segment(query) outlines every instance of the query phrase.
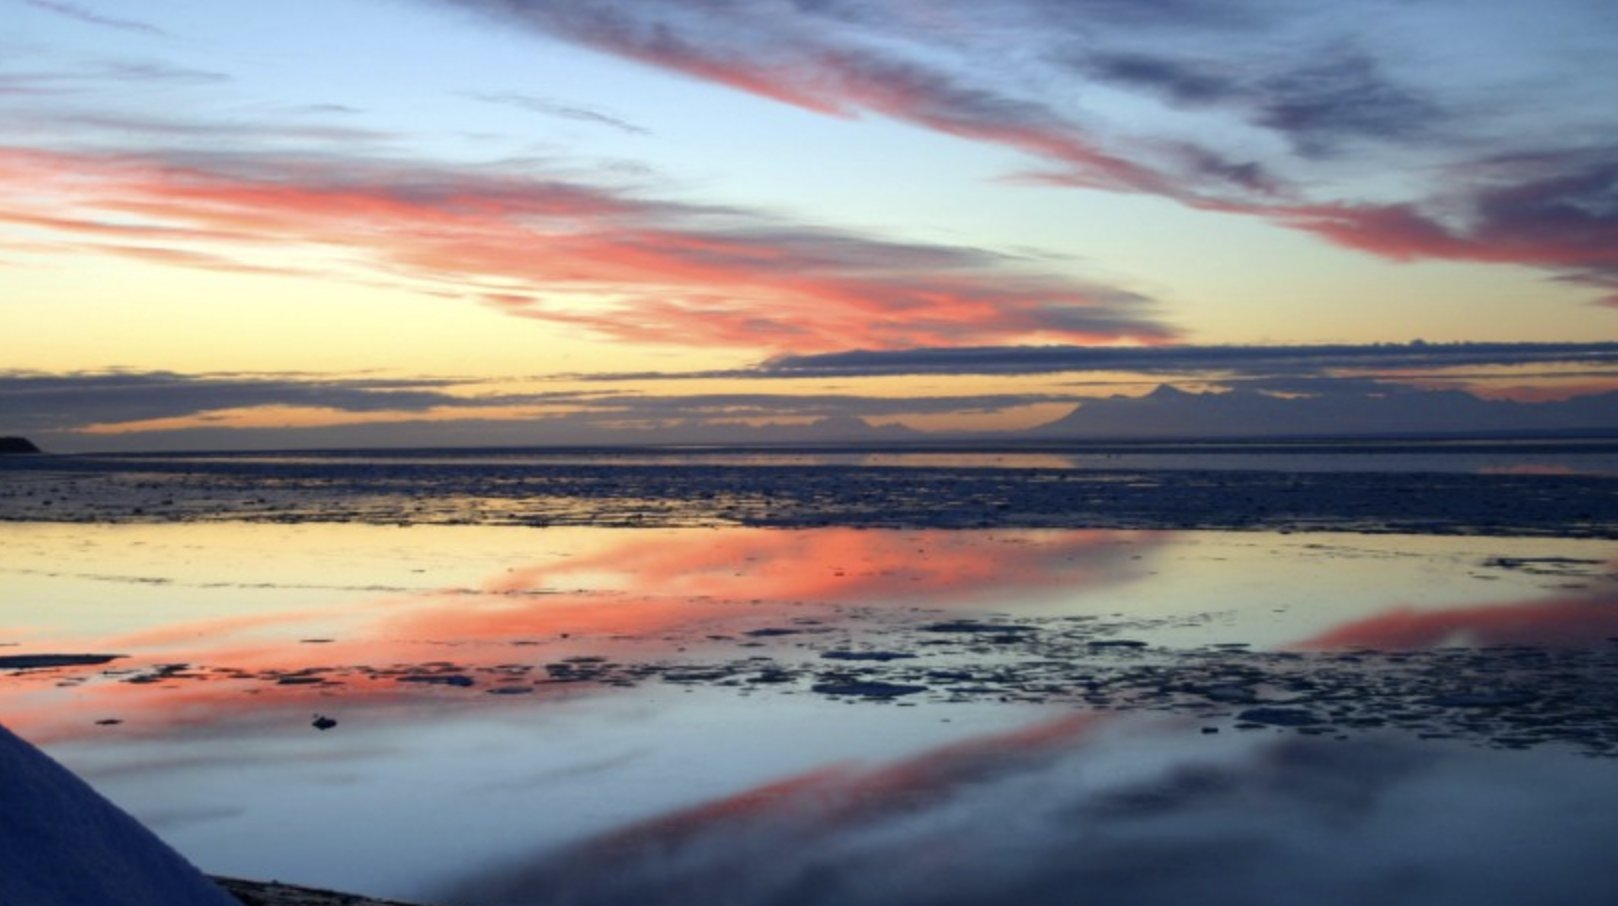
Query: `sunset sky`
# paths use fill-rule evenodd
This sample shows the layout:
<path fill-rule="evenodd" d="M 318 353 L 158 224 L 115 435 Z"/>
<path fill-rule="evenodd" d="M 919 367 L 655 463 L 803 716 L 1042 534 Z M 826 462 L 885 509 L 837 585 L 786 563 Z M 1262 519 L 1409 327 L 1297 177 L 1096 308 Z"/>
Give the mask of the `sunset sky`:
<path fill-rule="evenodd" d="M 1019 428 L 1058 418 L 1091 396 L 1143 396 L 1165 381 L 1193 393 L 1233 390 L 1300 398 L 1462 391 L 1537 404 L 1618 391 L 1618 8 L 1608 0 L 1491 4 L 1373 0 L 1327 5 L 1261 0 L 1012 0 L 998 3 L 813 0 L 355 0 L 242 4 L 181 0 L 0 0 L 0 304 L 6 336 L 0 367 L 0 433 L 30 435 L 54 449 L 547 442 L 633 429 L 857 418 L 925 430 Z"/>

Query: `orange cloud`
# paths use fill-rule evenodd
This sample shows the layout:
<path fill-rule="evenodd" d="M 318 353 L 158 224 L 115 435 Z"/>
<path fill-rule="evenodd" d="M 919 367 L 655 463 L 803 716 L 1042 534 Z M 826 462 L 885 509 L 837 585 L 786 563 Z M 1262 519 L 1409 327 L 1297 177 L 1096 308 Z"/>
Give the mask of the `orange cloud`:
<path fill-rule="evenodd" d="M 157 158 L 0 149 L 0 182 L 16 200 L 0 221 L 69 237 L 81 250 L 132 256 L 172 265 L 220 270 L 280 272 L 237 256 L 239 252 L 336 251 L 391 279 L 413 281 L 412 288 L 447 290 L 514 315 L 565 324 L 619 340 L 803 351 L 963 343 L 1165 341 L 1174 337 L 1141 296 L 1050 274 L 1031 273 L 986 250 L 889 242 L 835 230 L 784 224 L 747 211 L 656 202 L 601 188 L 534 178 L 356 161 L 337 163 L 265 158 L 250 167 L 181 165 Z M 116 236 L 112 245 L 88 240 Z"/>

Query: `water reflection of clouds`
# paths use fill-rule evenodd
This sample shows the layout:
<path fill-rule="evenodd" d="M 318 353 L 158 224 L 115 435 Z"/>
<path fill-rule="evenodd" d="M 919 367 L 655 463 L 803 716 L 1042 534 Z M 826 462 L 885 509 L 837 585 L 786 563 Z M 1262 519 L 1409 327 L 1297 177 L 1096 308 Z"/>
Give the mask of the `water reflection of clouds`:
<path fill-rule="evenodd" d="M 379 879 L 443 875 L 499 853 L 532 855 L 460 880 L 464 901 L 614 903 L 975 903 L 1166 902 L 1481 903 L 1613 900 L 1603 843 L 1618 831 L 1610 762 L 1570 758 L 1548 745 L 1530 752 L 1487 752 L 1353 731 L 1347 741 L 1229 730 L 1203 737 L 1194 722 L 1135 732 L 1135 717 L 1074 714 L 1019 731 L 941 743 L 969 727 L 1004 726 L 1005 703 L 850 707 L 808 693 L 755 698 L 649 682 L 633 692 L 590 684 L 546 684 L 538 669 L 528 696 L 488 696 L 489 672 L 471 689 L 400 682 L 388 668 L 439 662 L 489 671 L 511 661 L 534 666 L 586 653 L 655 660 L 689 647 L 692 657 L 793 656 L 796 635 L 753 650 L 747 631 L 781 626 L 820 632 L 801 657 L 853 638 L 896 645 L 901 634 L 848 629 L 873 612 L 904 613 L 907 626 L 940 619 L 920 611 L 1011 611 L 1055 636 L 1072 613 L 1195 613 L 1245 597 L 1259 604 L 1228 631 L 1262 650 L 1261 627 L 1282 624 L 1323 646 L 1420 647 L 1457 641 L 1562 643 L 1618 635 L 1608 544 L 1420 539 L 1297 539 L 1114 532 L 925 532 L 745 529 L 658 531 L 344 529 L 387 543 L 351 552 L 322 527 L 305 529 L 311 566 L 284 573 L 300 592 L 229 585 L 206 537 L 230 526 L 174 530 L 164 586 L 138 585 L 141 601 L 193 593 L 216 607 L 153 611 L 146 625 L 72 639 L 96 650 L 129 649 L 120 670 L 186 661 L 190 674 L 137 684 L 98 678 L 101 668 L 0 677 L 5 717 L 54 742 L 206 854 L 246 860 L 238 873 L 293 876 L 268 857 L 312 813 L 331 824 L 283 855 L 300 877 L 331 886 L 386 890 L 348 864 L 362 858 Z M 1284 653 L 1341 671 L 1351 691 L 1377 667 L 1310 653 Z M 1205 663 L 1269 664 L 1259 651 L 1202 654 Z M 1167 656 L 1185 657 L 1210 631 L 1198 623 Z M 298 671 L 340 679 L 341 686 L 276 682 Z M 311 589 L 328 564 L 343 569 L 344 588 Z M 1103 658 L 1080 643 L 1072 663 L 1093 674 Z M 342 718 L 332 734 L 307 728 L 314 710 Z M 1307 620 L 1273 612 L 1293 598 L 1310 601 Z M 610 730 L 591 729 L 605 712 L 639 710 Z M 173 558 L 191 558 L 211 571 L 200 586 Z M 1052 658 L 1003 645 L 984 658 Z M 1366 618 L 1396 599 L 1416 608 Z M 359 837 L 374 836 L 371 855 L 355 856 Z M 430 565 L 414 588 L 396 579 Z M 125 726 L 99 729 L 91 720 L 117 716 Z M 448 539 L 487 551 L 438 550 Z M 253 526 L 236 539 L 278 531 Z M 238 578 L 272 578 L 266 566 Z"/>
<path fill-rule="evenodd" d="M 1460 606 L 1437 610 L 1397 609 L 1344 624 L 1296 645 L 1303 649 L 1367 648 L 1388 650 L 1433 648 L 1449 645 L 1476 647 L 1516 645 L 1582 648 L 1610 644 L 1618 635 L 1618 595 L 1609 592 L 1550 597 L 1513 603 L 1478 606 Z"/>
<path fill-rule="evenodd" d="M 1342 623 L 1296 644 L 1294 648 L 1325 650 L 1351 648 L 1394 650 L 1423 649 L 1454 645 L 1476 647 L 1521 645 L 1546 647 L 1587 648 L 1611 644 L 1618 636 L 1618 557 L 1606 561 L 1560 557 L 1495 558 L 1487 564 L 1496 568 L 1562 578 L 1572 587 L 1558 593 L 1480 605 L 1470 603 L 1433 608 L 1395 608 Z"/>
<path fill-rule="evenodd" d="M 514 570 L 486 582 L 481 596 L 449 595 L 450 600 L 388 620 L 388 627 L 401 635 L 437 638 L 517 638 L 530 635 L 635 633 L 648 634 L 717 622 L 741 624 L 780 616 L 782 608 L 802 609 L 805 616 L 823 616 L 824 606 L 975 605 L 989 609 L 1015 609 L 1042 592 L 1080 589 L 1140 575 L 1138 556 L 1149 536 L 1138 533 L 1073 531 L 1046 533 L 883 532 L 836 528 L 792 531 L 733 529 L 644 538 L 631 534 L 613 548 L 567 562 Z M 546 594 L 535 603 L 502 595 Z M 764 613 L 749 613 L 751 606 L 764 606 Z"/>
<path fill-rule="evenodd" d="M 1352 741 L 1273 735 L 1185 742 L 1184 727 L 1172 724 L 1144 732 L 1102 724 L 1102 717 L 1068 716 L 1021 731 L 969 740 L 877 767 L 825 767 L 626 827 L 570 847 L 463 876 L 443 891 L 445 901 L 487 904 L 753 903 L 830 904 L 1130 904 L 1185 903 L 1469 904 L 1611 901 L 1618 893 L 1607 844 L 1618 830 L 1618 788 L 1599 763 L 1563 756 L 1527 757 L 1375 738 Z"/>
<path fill-rule="evenodd" d="M 36 674 L 9 690 L 8 719 L 46 741 L 81 735 L 98 719 L 117 717 L 130 725 L 123 732 L 148 733 L 251 711 L 319 710 L 364 702 L 369 706 L 435 697 L 447 691 L 433 684 L 399 682 L 399 674 L 424 665 L 443 670 L 541 664 L 574 655 L 604 653 L 619 659 L 667 656 L 794 620 L 835 628 L 857 610 L 916 607 L 1013 610 L 1143 575 L 1142 554 L 1167 539 L 1161 534 L 1101 531 L 971 533 L 943 531 L 885 532 L 832 528 L 809 530 L 722 529 L 669 532 L 610 532 L 607 543 L 569 546 L 567 555 L 506 567 L 476 583 L 352 600 L 339 607 L 307 607 L 175 620 L 115 635 L 74 640 L 74 644 L 131 655 L 109 666 L 111 677 L 80 670 L 72 697 L 44 694 L 64 674 Z M 532 696 L 579 694 L 579 686 L 534 683 Z M 167 676 L 162 664 L 185 664 Z"/>

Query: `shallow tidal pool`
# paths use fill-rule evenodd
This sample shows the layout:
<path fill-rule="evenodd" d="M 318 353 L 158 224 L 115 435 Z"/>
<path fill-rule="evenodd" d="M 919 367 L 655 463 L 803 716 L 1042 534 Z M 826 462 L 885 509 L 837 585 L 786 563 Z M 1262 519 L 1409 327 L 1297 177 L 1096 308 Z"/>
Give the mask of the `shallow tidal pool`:
<path fill-rule="evenodd" d="M 630 529 L 219 523 L 106 525 L 0 524 L 0 721 L 45 748 L 210 872 L 448 903 L 1276 902 L 1590 902 L 1618 896 L 1605 845 L 1618 830 L 1618 546 L 1609 541 L 1309 533 L 705 528 Z"/>

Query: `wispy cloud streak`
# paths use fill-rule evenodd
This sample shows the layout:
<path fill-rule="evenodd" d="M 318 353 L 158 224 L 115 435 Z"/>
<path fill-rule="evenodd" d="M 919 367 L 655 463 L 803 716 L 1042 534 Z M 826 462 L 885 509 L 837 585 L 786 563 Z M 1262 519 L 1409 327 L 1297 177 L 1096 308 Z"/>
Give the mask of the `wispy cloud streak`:
<path fill-rule="evenodd" d="M 1604 303 L 1618 306 L 1618 209 L 1611 201 L 1618 151 L 1609 141 L 1616 119 L 1580 87 L 1618 77 L 1611 55 L 1588 49 L 1587 36 L 1611 25 L 1575 0 L 1546 4 L 1531 24 L 1448 1 L 1420 5 L 1372 2 L 1350 12 L 1302 11 L 1260 2 L 1119 4 L 1105 1 L 932 4 L 925 14 L 905 6 L 612 0 L 582 6 L 531 0 L 434 0 L 479 12 L 502 22 L 826 116 L 881 116 L 937 132 L 1023 151 L 1049 168 L 1024 178 L 1048 184 L 1156 194 L 1196 207 L 1265 219 L 1355 250 L 1403 260 L 1434 259 L 1525 265 L 1605 291 Z M 1465 32 L 1464 49 L 1451 48 L 1446 32 Z M 1540 32 L 1534 41 L 1518 36 L 1525 26 Z M 1499 65 L 1527 55 L 1528 65 Z"/>
<path fill-rule="evenodd" d="M 590 108 L 558 103 L 541 97 L 515 92 L 470 92 L 467 96 L 484 102 L 501 105 L 544 115 L 610 127 L 622 132 L 638 135 L 649 135 L 649 130 L 626 120 Z"/>
<path fill-rule="evenodd" d="M 62 0 L 23 0 L 27 5 L 40 9 L 47 10 L 84 23 L 122 31 L 161 35 L 167 34 L 163 30 L 146 22 L 104 15 L 83 5 Z"/>

